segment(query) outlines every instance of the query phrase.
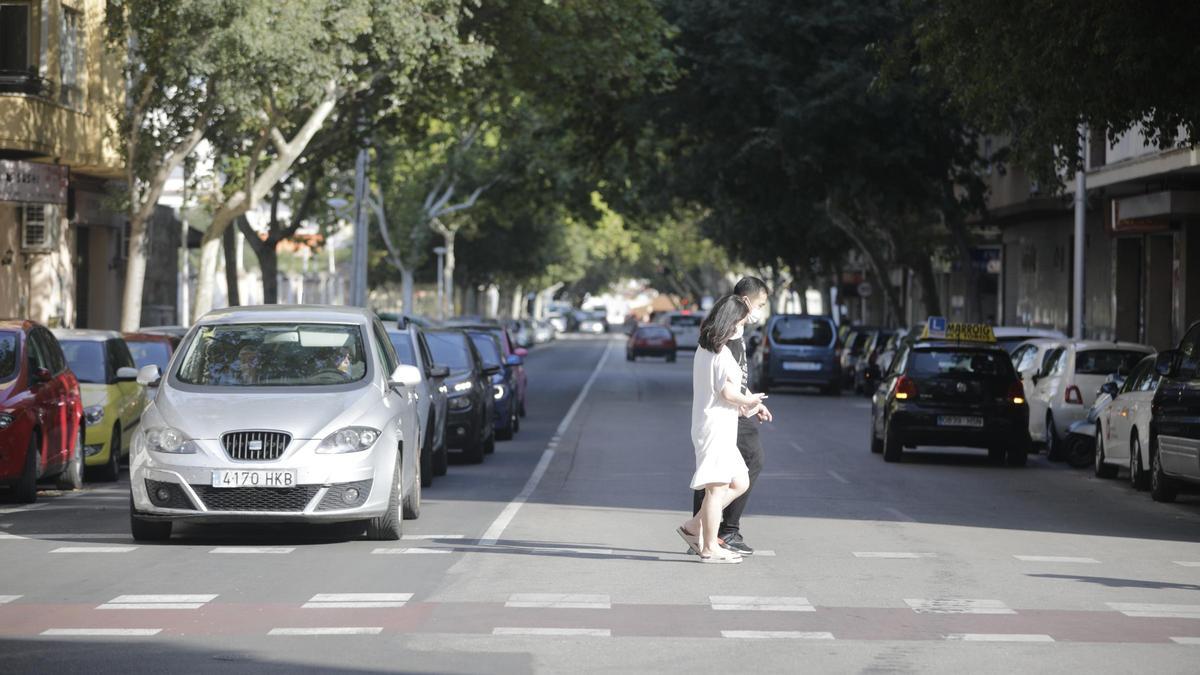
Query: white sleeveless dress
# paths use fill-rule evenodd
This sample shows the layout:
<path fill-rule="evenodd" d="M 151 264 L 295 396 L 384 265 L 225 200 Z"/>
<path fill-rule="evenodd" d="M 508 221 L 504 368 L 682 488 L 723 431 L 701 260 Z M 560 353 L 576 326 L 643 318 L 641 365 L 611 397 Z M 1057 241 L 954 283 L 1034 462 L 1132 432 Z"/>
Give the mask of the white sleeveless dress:
<path fill-rule="evenodd" d="M 748 473 L 748 468 L 737 447 L 738 407 L 724 400 L 719 393 L 727 381 L 741 383 L 741 368 L 728 347 L 723 347 L 720 353 L 716 354 L 701 347 L 697 349 L 693 366 L 693 398 L 691 435 L 696 455 L 696 469 L 691 480 L 691 489 L 701 489 L 710 484 L 729 484 L 736 476 Z"/>

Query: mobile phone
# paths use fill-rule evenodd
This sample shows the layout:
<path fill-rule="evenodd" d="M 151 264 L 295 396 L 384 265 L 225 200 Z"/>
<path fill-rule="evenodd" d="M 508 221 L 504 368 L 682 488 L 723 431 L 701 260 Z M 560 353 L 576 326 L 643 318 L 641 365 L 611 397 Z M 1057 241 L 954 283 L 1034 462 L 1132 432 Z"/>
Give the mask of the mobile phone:
<path fill-rule="evenodd" d="M 765 394 L 764 394 L 760 396 L 760 400 L 764 400 L 768 398 L 769 398 L 769 396 Z"/>

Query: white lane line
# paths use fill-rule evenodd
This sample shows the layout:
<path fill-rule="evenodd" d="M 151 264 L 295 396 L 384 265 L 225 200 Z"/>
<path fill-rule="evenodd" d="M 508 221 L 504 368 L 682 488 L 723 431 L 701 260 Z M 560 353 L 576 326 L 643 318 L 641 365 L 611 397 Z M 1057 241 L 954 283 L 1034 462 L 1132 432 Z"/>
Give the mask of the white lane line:
<path fill-rule="evenodd" d="M 931 558 L 936 557 L 937 553 L 927 552 L 853 552 L 853 556 L 858 558 L 881 559 L 908 559 Z"/>
<path fill-rule="evenodd" d="M 161 633 L 162 628 L 52 628 L 39 633 L 43 636 L 72 637 L 149 637 Z"/>
<path fill-rule="evenodd" d="M 13 523 L 9 522 L 5 522 L 7 523 L 0 523 L 0 528 L 8 528 L 12 527 Z"/>
<path fill-rule="evenodd" d="M 129 609 L 197 609 L 216 598 L 217 594 L 128 594 L 119 596 L 96 608 L 100 610 Z"/>
<path fill-rule="evenodd" d="M 1017 614 L 1000 600 L 981 599 L 941 598 L 943 599 L 904 599 L 913 611 L 919 614 Z"/>
<path fill-rule="evenodd" d="M 606 594 L 539 593 L 517 593 L 510 595 L 505 604 L 505 608 L 548 608 L 571 609 L 611 609 L 611 597 Z"/>
<path fill-rule="evenodd" d="M 1172 561 L 1177 565 L 1184 567 L 1193 568 L 1200 567 L 1200 561 Z"/>
<path fill-rule="evenodd" d="M 445 534 L 441 535 L 437 534 L 414 534 L 410 535 L 402 535 L 401 540 L 439 540 L 443 539 L 452 540 L 459 540 L 464 539 L 464 535 L 460 534 Z"/>
<path fill-rule="evenodd" d="M 884 510 L 891 514 L 901 521 L 910 522 L 916 522 L 916 520 L 907 514 L 893 507 L 884 507 Z"/>
<path fill-rule="evenodd" d="M 303 608 L 397 608 L 404 607 L 409 600 L 413 597 L 413 593 L 323 593 L 315 595 L 301 607 Z"/>
<path fill-rule="evenodd" d="M 416 548 L 375 548 L 371 554 L 391 555 L 412 554 L 450 554 L 455 552 L 452 550 L 427 548 L 421 547 Z"/>
<path fill-rule="evenodd" d="M 1056 642 L 1051 636 L 1046 634 L 996 634 L 974 633 L 963 633 L 959 634 L 949 634 L 945 636 L 945 640 L 973 642 L 1036 642 L 1041 643 Z"/>
<path fill-rule="evenodd" d="M 1185 645 L 1200 645 L 1200 637 L 1171 637 L 1170 639 L 1174 642 L 1178 644 Z"/>
<path fill-rule="evenodd" d="M 213 554 L 290 554 L 296 549 L 292 547 L 242 547 L 232 546 L 230 547 L 216 547 L 209 551 Z"/>
<path fill-rule="evenodd" d="M 5 604 L 10 603 L 22 597 L 21 595 L 0 595 L 0 604 Z"/>
<path fill-rule="evenodd" d="M 760 549 L 756 549 L 752 555 L 756 557 L 776 557 L 776 551 L 772 550 Z"/>
<path fill-rule="evenodd" d="M 23 536 L 22 536 L 4 532 L 0 532 L 0 540 L 24 540 L 28 538 Z"/>
<path fill-rule="evenodd" d="M 496 627 L 493 631 L 493 636 L 539 636 L 572 637 L 578 636 L 589 637 L 611 637 L 611 629 L 577 628 L 547 628 L 525 627 Z"/>
<path fill-rule="evenodd" d="M 1062 556 L 1018 555 L 1012 556 L 1019 561 L 1028 562 L 1065 563 L 1099 564 L 1099 560 L 1088 557 Z"/>
<path fill-rule="evenodd" d="M 710 596 L 710 602 L 713 610 L 724 611 L 774 611 L 815 612 L 814 608 L 805 597 L 787 596 Z"/>
<path fill-rule="evenodd" d="M 89 540 L 93 539 L 104 540 L 131 540 L 130 534 L 118 533 L 52 533 L 48 534 L 40 533 L 26 533 L 20 536 L 25 538 L 43 540 L 55 540 L 59 539 L 70 540 Z"/>
<path fill-rule="evenodd" d="M 732 630 L 722 630 L 721 634 L 723 638 L 744 639 L 804 639 L 831 640 L 835 639 L 831 632 L 778 631 Z"/>
<path fill-rule="evenodd" d="M 479 545 L 494 545 L 536 488 L 547 469 L 556 451 L 547 447 L 523 490 L 506 506 L 489 527 L 479 541 Z M 606 362 L 614 342 L 609 341 L 589 378 L 555 431 L 555 436 L 560 437 L 566 432 Z"/>
<path fill-rule="evenodd" d="M 1109 602 L 1105 604 L 1112 609 L 1130 617 L 1147 618 L 1177 618 L 1200 619 L 1200 605 L 1159 604 L 1147 603 L 1121 603 Z"/>
<path fill-rule="evenodd" d="M 338 635 L 379 635 L 382 631 L 383 627 L 350 627 L 285 627 L 273 628 L 268 632 L 268 636 L 315 636 Z"/>
<path fill-rule="evenodd" d="M 138 548 L 135 546 L 88 546 L 86 547 L 62 547 L 51 550 L 51 553 L 130 553 Z"/>
<path fill-rule="evenodd" d="M 802 453 L 806 450 L 797 442 L 792 442 L 791 447 L 796 451 Z"/>
<path fill-rule="evenodd" d="M 35 503 L 19 507 L 13 507 L 0 509 L 0 514 L 11 514 L 20 513 L 32 510 L 44 508 L 49 505 L 46 503 Z"/>
<path fill-rule="evenodd" d="M 833 470 L 828 470 L 827 473 L 836 480 L 843 484 L 850 484 L 850 481 L 849 481 L 837 472 Z"/>

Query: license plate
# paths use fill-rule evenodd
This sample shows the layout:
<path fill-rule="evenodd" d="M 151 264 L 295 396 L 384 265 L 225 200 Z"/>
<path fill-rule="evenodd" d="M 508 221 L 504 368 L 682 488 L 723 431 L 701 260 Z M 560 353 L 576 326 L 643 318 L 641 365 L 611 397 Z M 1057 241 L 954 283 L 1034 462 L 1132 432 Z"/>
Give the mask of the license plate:
<path fill-rule="evenodd" d="M 817 371 L 821 369 L 821 364 L 814 362 L 785 362 L 782 364 L 784 370 L 793 371 Z"/>
<path fill-rule="evenodd" d="M 294 471 L 227 470 L 227 471 L 212 471 L 212 487 L 221 488 L 255 487 L 278 488 L 287 488 L 296 486 L 296 475 Z"/>
<path fill-rule="evenodd" d="M 968 416 L 939 416 L 937 419 L 938 426 L 967 427 L 981 428 L 985 425 L 982 417 Z"/>

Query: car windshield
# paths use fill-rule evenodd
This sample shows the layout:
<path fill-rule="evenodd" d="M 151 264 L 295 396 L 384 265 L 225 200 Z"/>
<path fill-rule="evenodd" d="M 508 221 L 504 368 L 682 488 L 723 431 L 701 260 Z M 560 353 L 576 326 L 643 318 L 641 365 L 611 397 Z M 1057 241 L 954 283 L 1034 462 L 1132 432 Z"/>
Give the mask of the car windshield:
<path fill-rule="evenodd" d="M 471 333 L 470 336 L 478 351 L 484 364 L 489 367 L 501 365 L 501 361 L 500 354 L 496 339 L 492 335 L 483 333 Z"/>
<path fill-rule="evenodd" d="M 772 324 L 771 331 L 771 339 L 778 344 L 802 346 L 827 346 L 832 343 L 834 335 L 833 329 L 830 322 L 818 319 L 795 317 L 781 317 Z"/>
<path fill-rule="evenodd" d="M 185 384 L 228 387 L 326 386 L 343 384 L 363 380 L 367 371 L 366 354 L 359 326 L 346 324 L 241 323 L 203 326 L 190 343 L 176 375 Z"/>
<path fill-rule="evenodd" d="M 0 332 L 0 379 L 6 379 L 16 374 L 18 369 L 19 336 L 16 332 Z"/>
<path fill-rule="evenodd" d="M 411 338 L 407 334 L 401 333 L 389 333 L 389 338 L 395 350 L 400 363 L 416 367 L 418 364 L 416 360 Z"/>
<path fill-rule="evenodd" d="M 1010 374 L 1012 367 L 1007 355 L 996 351 L 968 350 L 920 350 L 914 352 L 910 358 L 907 374 L 912 377 L 932 377 L 942 375 L 987 375 L 992 376 Z"/>
<path fill-rule="evenodd" d="M 870 333 L 860 331 L 851 333 L 847 340 L 849 347 L 849 352 L 852 354 L 858 354 L 862 352 L 865 347 L 866 343 L 870 336 Z"/>
<path fill-rule="evenodd" d="M 61 347 L 71 369 L 79 382 L 105 384 L 108 380 L 106 371 L 104 343 L 97 341 L 60 340 Z"/>
<path fill-rule="evenodd" d="M 1118 372 L 1125 374 L 1129 372 L 1147 355 L 1143 352 L 1120 350 L 1088 350 L 1077 352 L 1075 362 L 1075 373 L 1079 375 L 1108 375 Z"/>
<path fill-rule="evenodd" d="M 638 329 L 637 333 L 637 337 L 643 339 L 669 339 L 671 336 L 670 332 L 664 328 L 656 327 L 646 327 Z"/>
<path fill-rule="evenodd" d="M 463 371 L 470 370 L 469 353 L 467 349 L 464 334 L 452 332 L 431 332 L 426 334 L 428 344 L 435 363 L 453 370 Z"/>
<path fill-rule="evenodd" d="M 1031 336 L 1018 336 L 1014 337 L 997 337 L 997 344 L 1011 354 L 1018 347 L 1029 340 L 1037 338 Z"/>
<path fill-rule="evenodd" d="M 161 372 L 166 372 L 170 356 L 170 349 L 166 343 L 157 341 L 145 341 L 127 340 L 128 347 L 138 368 L 148 365 L 158 366 Z"/>

